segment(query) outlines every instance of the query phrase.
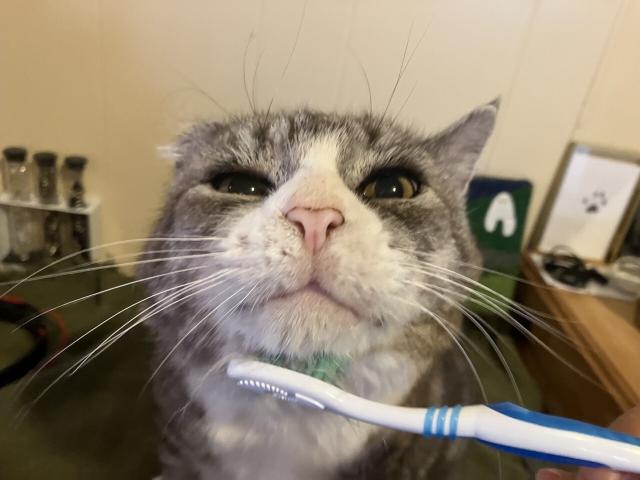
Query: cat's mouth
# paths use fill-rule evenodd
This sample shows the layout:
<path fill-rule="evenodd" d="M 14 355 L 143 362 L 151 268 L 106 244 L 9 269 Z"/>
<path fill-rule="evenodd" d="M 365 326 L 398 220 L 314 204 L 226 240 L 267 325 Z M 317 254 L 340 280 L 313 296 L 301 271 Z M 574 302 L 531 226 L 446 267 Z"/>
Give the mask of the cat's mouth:
<path fill-rule="evenodd" d="M 358 320 L 360 316 L 354 307 L 345 303 L 337 298 L 325 289 L 316 281 L 313 280 L 296 290 L 272 296 L 263 303 L 265 305 L 274 302 L 280 303 L 289 301 L 293 302 L 308 301 L 310 305 L 316 304 L 322 302 L 327 302 L 344 310 L 354 317 L 354 320 Z"/>

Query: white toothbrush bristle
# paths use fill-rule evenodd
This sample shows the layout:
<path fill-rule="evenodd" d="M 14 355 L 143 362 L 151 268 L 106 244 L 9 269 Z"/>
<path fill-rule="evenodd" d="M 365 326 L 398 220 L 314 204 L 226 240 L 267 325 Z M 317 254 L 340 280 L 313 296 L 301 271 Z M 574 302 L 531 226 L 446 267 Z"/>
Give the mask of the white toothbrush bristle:
<path fill-rule="evenodd" d="M 290 393 L 285 390 L 273 385 L 266 383 L 266 382 L 242 379 L 237 382 L 238 386 L 239 385 L 259 393 L 270 393 L 276 398 L 280 400 L 285 400 L 295 402 L 296 400 L 296 396 Z"/>

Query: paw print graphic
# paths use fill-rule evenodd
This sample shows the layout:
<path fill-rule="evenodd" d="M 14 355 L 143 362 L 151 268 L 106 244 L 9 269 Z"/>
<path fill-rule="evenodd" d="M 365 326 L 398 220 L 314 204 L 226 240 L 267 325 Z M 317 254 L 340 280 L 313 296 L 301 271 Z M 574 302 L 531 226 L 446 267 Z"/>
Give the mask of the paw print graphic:
<path fill-rule="evenodd" d="M 606 192 L 600 190 L 596 190 L 589 195 L 584 197 L 582 202 L 584 206 L 586 213 L 593 214 L 598 213 L 603 207 L 607 205 L 607 197 Z"/>

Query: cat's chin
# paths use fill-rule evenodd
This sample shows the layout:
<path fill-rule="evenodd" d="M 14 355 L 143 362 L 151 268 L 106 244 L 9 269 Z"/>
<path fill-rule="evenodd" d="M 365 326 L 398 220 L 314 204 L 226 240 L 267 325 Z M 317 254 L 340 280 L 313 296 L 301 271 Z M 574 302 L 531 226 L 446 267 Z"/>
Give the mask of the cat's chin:
<path fill-rule="evenodd" d="M 241 309 L 226 318 L 224 322 L 220 325 L 229 339 L 234 338 L 241 339 L 242 349 L 248 353 L 258 351 L 273 354 L 284 354 L 302 358 L 309 357 L 320 352 L 352 355 L 370 348 L 384 333 L 382 328 L 366 314 L 360 314 L 355 308 L 337 300 L 321 288 L 312 284 L 293 292 L 272 297 L 263 303 L 252 308 Z"/>

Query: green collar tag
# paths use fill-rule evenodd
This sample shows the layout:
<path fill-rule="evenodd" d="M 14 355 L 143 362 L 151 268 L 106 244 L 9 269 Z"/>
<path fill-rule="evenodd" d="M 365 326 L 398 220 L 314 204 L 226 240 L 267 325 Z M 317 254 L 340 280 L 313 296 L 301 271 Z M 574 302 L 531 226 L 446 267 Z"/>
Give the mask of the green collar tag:
<path fill-rule="evenodd" d="M 335 385 L 341 380 L 345 373 L 349 363 L 349 359 L 344 356 L 340 356 L 321 353 L 306 359 L 300 359 L 288 357 L 282 355 L 264 356 L 263 360 L 274 365 L 293 370 L 318 379 Z"/>

